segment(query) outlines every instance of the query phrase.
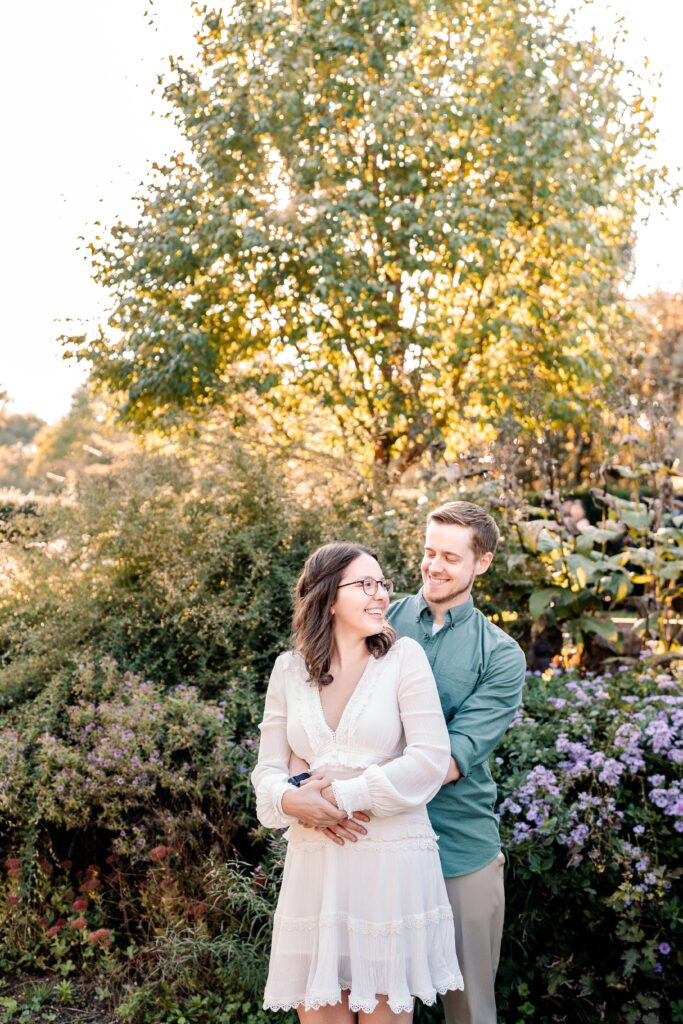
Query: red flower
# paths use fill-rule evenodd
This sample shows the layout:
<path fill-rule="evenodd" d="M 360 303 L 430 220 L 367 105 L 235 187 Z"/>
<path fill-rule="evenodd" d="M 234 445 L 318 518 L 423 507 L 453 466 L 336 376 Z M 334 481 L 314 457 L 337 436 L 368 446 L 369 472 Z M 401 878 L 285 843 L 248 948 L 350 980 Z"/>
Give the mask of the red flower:
<path fill-rule="evenodd" d="M 87 910 L 88 906 L 88 898 L 84 896 L 81 896 L 74 901 L 71 906 L 73 910 L 80 911 Z"/>
<path fill-rule="evenodd" d="M 42 927 L 47 927 L 48 923 L 48 919 L 46 916 L 42 916 L 38 918 L 36 923 Z"/>
<path fill-rule="evenodd" d="M 12 867 L 8 869 L 8 876 L 12 878 L 22 878 L 22 870 L 20 866 L 17 867 Z"/>
<path fill-rule="evenodd" d="M 7 900 L 8 904 L 12 906 L 16 906 L 20 902 L 20 898 L 14 895 L 8 895 Z"/>
<path fill-rule="evenodd" d="M 189 915 L 197 919 L 202 917 L 205 913 L 207 909 L 206 905 L 202 901 L 189 907 L 188 911 Z"/>
<path fill-rule="evenodd" d="M 152 849 L 149 854 L 150 860 L 154 862 L 158 862 L 162 860 L 172 853 L 172 849 L 170 846 L 160 845 Z"/>
<path fill-rule="evenodd" d="M 47 937 L 53 937 L 58 934 L 61 929 L 66 923 L 65 919 L 59 918 L 47 931 Z"/>
<path fill-rule="evenodd" d="M 100 944 L 107 947 L 110 945 L 110 931 L 106 928 L 101 928 L 88 934 L 88 942 L 94 945 L 99 943 Z"/>
<path fill-rule="evenodd" d="M 5 860 L 5 864 L 7 868 L 12 869 L 21 868 L 21 859 L 19 858 L 7 857 Z"/>
<path fill-rule="evenodd" d="M 96 878 L 87 878 L 80 886 L 80 892 L 86 892 L 95 891 L 102 888 L 102 883 Z"/>
<path fill-rule="evenodd" d="M 87 922 L 84 918 L 79 916 L 79 917 L 70 921 L 69 926 L 73 929 L 81 929 L 87 926 Z"/>
<path fill-rule="evenodd" d="M 60 866 L 64 869 L 66 870 L 70 869 L 73 865 L 72 861 L 67 859 L 60 862 Z"/>

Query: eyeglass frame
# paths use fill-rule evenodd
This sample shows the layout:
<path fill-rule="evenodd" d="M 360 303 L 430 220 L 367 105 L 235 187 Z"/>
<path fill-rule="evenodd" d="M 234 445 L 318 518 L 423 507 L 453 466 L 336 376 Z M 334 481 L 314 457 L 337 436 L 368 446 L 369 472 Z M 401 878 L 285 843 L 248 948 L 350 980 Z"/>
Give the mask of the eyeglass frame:
<path fill-rule="evenodd" d="M 387 597 L 391 597 L 394 590 L 394 582 L 386 579 L 377 580 L 371 577 L 364 577 L 364 578 L 338 585 L 338 589 L 353 585 L 362 585 L 365 595 L 373 598 L 377 595 L 380 585 L 385 591 Z M 368 592 L 364 584 L 368 581 L 374 583 L 375 587 L 374 591 Z"/>

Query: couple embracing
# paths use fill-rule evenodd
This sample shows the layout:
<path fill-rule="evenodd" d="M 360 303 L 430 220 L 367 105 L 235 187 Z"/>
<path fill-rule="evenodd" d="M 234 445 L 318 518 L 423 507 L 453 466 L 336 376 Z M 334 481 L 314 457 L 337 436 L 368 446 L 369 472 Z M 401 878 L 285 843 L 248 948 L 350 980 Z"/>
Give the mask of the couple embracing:
<path fill-rule="evenodd" d="M 258 763 L 252 775 L 259 819 L 266 827 L 287 828 L 288 848 L 274 926 L 265 1007 L 272 1010 L 296 1008 L 302 1024 L 406 1024 L 412 1020 L 415 996 L 430 1004 L 441 994 L 447 1024 L 497 1024 L 494 988 L 504 915 L 503 858 L 494 810 L 496 790 L 487 761 L 512 719 L 521 698 L 526 662 L 518 645 L 474 607 L 471 592 L 474 579 L 490 567 L 499 537 L 495 522 L 482 508 L 468 502 L 451 502 L 429 514 L 421 569 L 423 585 L 418 594 L 389 604 L 392 587 L 373 553 L 360 545 L 328 543 L 310 556 L 297 582 L 293 630 L 294 650 L 277 658 L 267 690 Z"/>

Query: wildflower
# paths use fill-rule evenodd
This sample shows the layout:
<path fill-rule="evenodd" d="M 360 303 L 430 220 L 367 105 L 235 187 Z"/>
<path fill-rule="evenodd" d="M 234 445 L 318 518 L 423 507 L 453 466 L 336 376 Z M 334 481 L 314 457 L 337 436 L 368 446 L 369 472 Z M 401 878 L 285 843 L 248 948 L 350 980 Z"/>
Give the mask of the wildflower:
<path fill-rule="evenodd" d="M 607 758 L 604 762 L 602 769 L 598 777 L 599 781 L 603 782 L 610 786 L 616 786 L 619 781 L 625 767 L 613 758 Z"/>
<path fill-rule="evenodd" d="M 634 826 L 633 831 L 635 835 L 642 835 L 645 831 L 645 827 L 642 825 L 638 825 Z"/>
<path fill-rule="evenodd" d="M 48 923 L 48 919 L 47 917 L 43 915 L 44 916 L 38 917 L 36 922 L 39 926 L 43 927 L 47 927 Z"/>
<path fill-rule="evenodd" d="M 95 891 L 102 888 L 102 883 L 96 878 L 89 878 L 82 883 L 80 887 L 80 891 L 83 892 Z"/>
<path fill-rule="evenodd" d="M 101 928 L 88 934 L 88 942 L 94 945 L 100 944 L 106 947 L 110 946 L 110 930 L 106 928 Z"/>
<path fill-rule="evenodd" d="M 81 896 L 74 901 L 71 906 L 73 910 L 78 911 L 82 911 L 88 908 L 88 901 L 87 897 Z"/>
<path fill-rule="evenodd" d="M 14 895 L 7 895 L 7 903 L 11 906 L 16 906 L 20 902 L 20 898 Z"/>
<path fill-rule="evenodd" d="M 15 869 L 21 867 L 21 862 L 20 858 L 7 857 L 5 860 L 5 864 L 8 869 Z"/>
<path fill-rule="evenodd" d="M 669 955 L 671 951 L 671 948 L 669 944 L 665 942 L 661 942 L 658 947 L 659 952 L 663 955 Z"/>
<path fill-rule="evenodd" d="M 22 878 L 22 871 L 21 867 L 15 867 L 13 868 L 9 868 L 7 873 L 10 878 Z"/>
<path fill-rule="evenodd" d="M 82 917 L 80 916 L 70 921 L 69 926 L 73 929 L 78 930 L 87 927 L 87 921 Z"/>
<path fill-rule="evenodd" d="M 150 860 L 156 863 L 161 861 L 173 852 L 172 847 L 164 845 L 159 845 L 150 850 L 149 856 Z"/>

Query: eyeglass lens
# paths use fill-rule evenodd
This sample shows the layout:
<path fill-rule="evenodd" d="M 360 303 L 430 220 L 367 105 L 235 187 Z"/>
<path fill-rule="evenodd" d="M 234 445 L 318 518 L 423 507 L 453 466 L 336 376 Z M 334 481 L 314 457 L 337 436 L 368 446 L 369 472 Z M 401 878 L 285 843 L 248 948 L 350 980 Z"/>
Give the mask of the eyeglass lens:
<path fill-rule="evenodd" d="M 363 578 L 362 583 L 363 589 L 367 596 L 375 596 L 381 584 L 389 597 L 393 593 L 393 582 L 389 580 L 378 581 L 372 578 Z"/>

